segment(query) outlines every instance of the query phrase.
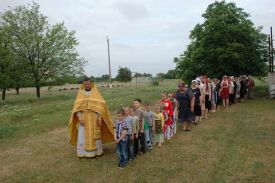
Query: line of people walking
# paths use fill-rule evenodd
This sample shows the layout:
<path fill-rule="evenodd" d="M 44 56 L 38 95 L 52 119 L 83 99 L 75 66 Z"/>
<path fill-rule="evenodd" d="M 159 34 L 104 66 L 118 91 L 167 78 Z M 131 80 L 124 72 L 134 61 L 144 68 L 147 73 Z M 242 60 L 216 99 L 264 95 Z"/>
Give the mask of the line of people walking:
<path fill-rule="evenodd" d="M 153 147 L 161 147 L 166 140 L 169 141 L 177 134 L 177 123 L 179 123 L 182 131 L 191 131 L 192 124 L 196 125 L 201 121 L 207 119 L 210 112 L 215 112 L 222 107 L 225 108 L 237 102 L 242 102 L 249 98 L 253 98 L 253 91 L 255 87 L 255 84 L 252 78 L 244 76 L 236 77 L 223 76 L 221 80 L 215 79 L 211 79 L 206 76 L 200 76 L 193 80 L 192 80 L 190 88 L 183 82 L 178 83 L 178 90 L 173 93 L 162 92 L 160 102 L 151 107 L 147 102 L 142 110 L 142 99 L 135 99 L 131 107 L 125 106 L 117 112 L 117 119 L 114 131 L 114 138 L 116 145 L 116 149 L 119 159 L 118 167 L 123 168 L 125 167 L 127 163 L 132 161 L 139 156 L 144 154 L 148 151 L 152 150 Z"/>

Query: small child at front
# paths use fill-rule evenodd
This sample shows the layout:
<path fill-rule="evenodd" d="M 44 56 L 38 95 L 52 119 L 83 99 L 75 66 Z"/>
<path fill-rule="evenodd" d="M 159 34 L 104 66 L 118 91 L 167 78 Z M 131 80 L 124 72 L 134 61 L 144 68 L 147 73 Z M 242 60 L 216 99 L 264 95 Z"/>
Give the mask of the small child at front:
<path fill-rule="evenodd" d="M 154 116 L 155 124 L 155 137 L 154 135 L 156 145 L 158 145 L 158 147 L 162 147 L 161 146 L 164 140 L 163 134 L 164 122 L 164 117 L 160 106 L 157 106 L 155 110 Z"/>
<path fill-rule="evenodd" d="M 119 162 L 118 167 L 123 168 L 125 167 L 128 161 L 127 146 L 127 125 L 125 121 L 124 120 L 124 110 L 122 109 L 117 112 L 117 116 L 116 127 L 114 133 L 114 138 L 116 145 L 116 151 L 119 158 Z"/>

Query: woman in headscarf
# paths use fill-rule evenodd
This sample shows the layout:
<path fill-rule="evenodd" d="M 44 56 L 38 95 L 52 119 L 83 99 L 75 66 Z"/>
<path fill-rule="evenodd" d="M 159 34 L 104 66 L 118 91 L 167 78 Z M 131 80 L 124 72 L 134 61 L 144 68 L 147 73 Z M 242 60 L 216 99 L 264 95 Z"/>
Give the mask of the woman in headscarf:
<path fill-rule="evenodd" d="M 201 103 L 202 99 L 200 89 L 198 86 L 198 84 L 196 80 L 193 80 L 192 82 L 191 89 L 195 97 L 194 112 L 194 124 L 197 125 L 200 119 L 201 115 Z"/>

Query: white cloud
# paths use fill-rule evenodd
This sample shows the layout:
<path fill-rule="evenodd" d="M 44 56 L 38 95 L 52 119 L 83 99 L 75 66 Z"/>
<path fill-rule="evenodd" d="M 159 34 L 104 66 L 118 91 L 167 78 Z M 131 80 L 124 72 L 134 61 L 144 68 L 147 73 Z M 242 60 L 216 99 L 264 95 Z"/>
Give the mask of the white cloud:
<path fill-rule="evenodd" d="M 42 13 L 48 16 L 49 21 L 52 25 L 57 22 L 64 21 L 67 28 L 76 31 L 76 35 L 80 43 L 78 47 L 80 55 L 90 62 L 86 68 L 86 74 L 97 76 L 108 73 L 108 61 L 107 52 L 106 35 L 109 35 L 110 39 L 112 70 L 113 75 L 116 75 L 119 66 L 128 66 L 132 71 L 143 72 L 148 72 L 154 74 L 161 72 L 165 72 L 169 69 L 174 68 L 173 58 L 183 52 L 189 42 L 188 38 L 190 32 L 197 23 L 202 21 L 201 15 L 203 14 L 209 4 L 215 0 L 195 0 L 191 1 L 173 0 L 133 0 L 129 1 L 123 0 L 54 0 L 37 0 L 40 6 Z M 263 25 L 266 33 L 269 31 L 269 26 L 274 25 L 273 20 L 275 16 L 275 1 L 271 0 L 264 0 L 260 1 L 252 0 L 236 0 L 236 5 L 242 7 L 247 12 L 249 12 L 252 20 L 256 26 Z M 26 5 L 34 0 L 0 0 L 0 10 L 1 12 L 9 6 L 14 7 L 18 5 Z"/>
<path fill-rule="evenodd" d="M 145 18 L 149 16 L 149 12 L 148 11 L 144 5 L 136 2 L 131 1 L 118 1 L 114 3 L 113 6 L 117 10 L 131 21 L 135 21 L 140 19 Z"/>

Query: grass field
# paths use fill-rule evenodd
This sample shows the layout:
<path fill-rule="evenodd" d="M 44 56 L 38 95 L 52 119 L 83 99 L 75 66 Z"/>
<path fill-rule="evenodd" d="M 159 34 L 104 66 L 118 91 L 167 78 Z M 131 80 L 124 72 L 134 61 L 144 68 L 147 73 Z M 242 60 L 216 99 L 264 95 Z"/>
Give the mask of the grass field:
<path fill-rule="evenodd" d="M 128 165 L 126 169 L 120 171 L 117 167 L 117 158 L 115 152 L 114 144 L 106 144 L 104 156 L 93 159 L 76 159 L 76 149 L 69 145 L 67 125 L 75 96 L 75 92 L 48 92 L 42 93 L 42 99 L 37 102 L 34 93 L 19 95 L 8 95 L 6 103 L 0 103 L 0 182 L 199 182 L 218 182 L 253 182 L 258 183 L 275 182 L 275 101 L 265 97 L 265 87 L 258 82 L 258 87 L 256 93 L 256 99 L 235 105 L 226 110 L 211 114 L 208 120 L 202 122 L 189 133 L 179 132 L 173 140 L 166 142 L 162 148 L 155 148 Z M 154 86 L 107 89 L 101 89 L 110 109 L 114 113 L 120 106 L 130 105 L 133 99 L 141 98 L 146 102 L 155 102 L 159 97 L 161 91 L 175 91 L 177 82 L 163 82 L 159 87 Z"/>

